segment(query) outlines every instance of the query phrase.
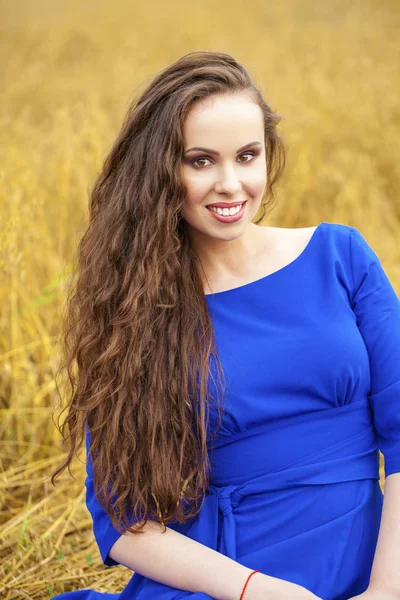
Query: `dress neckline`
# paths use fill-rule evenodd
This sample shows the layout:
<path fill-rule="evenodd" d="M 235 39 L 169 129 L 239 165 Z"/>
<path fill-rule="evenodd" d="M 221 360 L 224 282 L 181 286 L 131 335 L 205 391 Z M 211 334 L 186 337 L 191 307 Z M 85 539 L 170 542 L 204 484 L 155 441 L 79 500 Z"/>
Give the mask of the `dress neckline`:
<path fill-rule="evenodd" d="M 318 224 L 305 247 L 302 251 L 294 260 L 275 271 L 269 274 L 246 284 L 218 292 L 204 294 L 205 298 L 213 297 L 219 295 L 236 292 L 249 287 L 255 285 L 272 277 L 275 277 L 289 270 L 290 272 L 290 268 L 301 261 L 310 250 L 316 238 L 318 233 L 326 223 L 323 221 L 319 224 Z"/>

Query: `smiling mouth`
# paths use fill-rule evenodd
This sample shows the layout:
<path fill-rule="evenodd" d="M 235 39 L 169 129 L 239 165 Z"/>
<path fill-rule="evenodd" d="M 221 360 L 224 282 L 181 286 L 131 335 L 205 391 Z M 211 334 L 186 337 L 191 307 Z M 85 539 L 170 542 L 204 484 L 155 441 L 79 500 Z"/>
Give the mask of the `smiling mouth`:
<path fill-rule="evenodd" d="M 207 209 L 218 214 L 222 214 L 222 216 L 233 216 L 239 212 L 247 201 L 235 205 L 230 208 L 231 207 L 219 207 L 209 206 L 211 205 L 206 206 Z M 223 211 L 226 210 L 232 210 L 234 207 L 235 211 L 236 212 L 232 212 L 232 215 L 229 211 L 228 215 L 224 215 Z M 222 211 L 220 212 L 217 211 Z"/>

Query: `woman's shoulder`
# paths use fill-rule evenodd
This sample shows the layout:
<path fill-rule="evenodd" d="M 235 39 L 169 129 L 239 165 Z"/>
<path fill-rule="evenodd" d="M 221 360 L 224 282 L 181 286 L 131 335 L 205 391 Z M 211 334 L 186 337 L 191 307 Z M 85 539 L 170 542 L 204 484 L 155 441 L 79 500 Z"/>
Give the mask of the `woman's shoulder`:
<path fill-rule="evenodd" d="M 313 237 L 319 237 L 322 243 L 329 246 L 343 256 L 348 256 L 351 243 L 352 237 L 360 235 L 356 228 L 345 224 L 322 221 L 316 225 L 298 228 L 271 228 L 270 234 L 276 238 L 277 242 L 277 246 L 286 247 L 294 254 L 302 252 L 307 246 Z"/>
<path fill-rule="evenodd" d="M 322 261 L 341 263 L 346 270 L 351 269 L 352 247 L 353 238 L 358 239 L 361 235 L 356 228 L 343 224 L 323 221 L 318 224 L 306 227 L 297 228 L 267 227 L 265 233 L 269 238 L 269 247 L 275 249 L 272 253 L 276 267 L 279 268 L 294 261 L 302 255 L 308 253 L 313 250 L 317 252 L 319 265 Z"/>
<path fill-rule="evenodd" d="M 312 238 L 319 236 L 327 243 L 341 246 L 343 248 L 349 245 L 351 232 L 354 228 L 344 224 L 322 221 L 319 224 L 300 228 L 288 228 L 267 226 L 263 227 L 268 247 L 273 249 L 272 255 L 281 263 L 294 258 L 302 253 L 311 241 Z"/>
<path fill-rule="evenodd" d="M 301 244 L 308 241 L 313 235 L 315 231 L 320 229 L 325 231 L 330 237 L 334 236 L 339 239 L 348 239 L 351 231 L 356 229 L 355 228 L 345 224 L 322 221 L 316 225 L 292 228 L 276 227 L 269 226 L 263 228 L 266 230 L 266 234 L 273 240 L 283 243 L 291 242 L 295 244 Z"/>

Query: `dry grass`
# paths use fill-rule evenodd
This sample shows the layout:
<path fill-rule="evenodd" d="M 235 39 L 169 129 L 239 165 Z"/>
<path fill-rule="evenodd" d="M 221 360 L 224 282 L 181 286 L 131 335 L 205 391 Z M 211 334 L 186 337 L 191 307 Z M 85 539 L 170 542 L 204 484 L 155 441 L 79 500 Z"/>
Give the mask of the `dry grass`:
<path fill-rule="evenodd" d="M 68 590 L 90 587 L 103 591 L 121 591 L 132 574 L 122 567 L 107 569 L 101 564 L 84 499 L 84 465 L 76 460 L 74 481 L 65 474 L 55 489 L 49 482 L 49 475 L 61 458 L 61 443 L 50 416 L 56 401 L 54 378 L 58 360 L 60 314 L 72 256 L 86 222 L 88 189 L 117 131 L 130 97 L 160 68 L 190 50 L 211 48 L 232 53 L 249 67 L 274 108 L 286 117 L 281 129 L 288 146 L 288 166 L 279 191 L 279 203 L 268 224 L 299 227 L 326 221 L 356 225 L 377 251 L 396 290 L 400 291 L 399 200 L 400 115 L 398 78 L 400 9 L 397 0 L 332 1 L 283 0 L 279 3 L 254 0 L 251 4 L 205 1 L 191 5 L 182 0 L 166 3 L 46 1 L 4 1 L 0 1 L 0 60 L 3 83 L 0 113 L 0 300 L 0 503 L 0 595 L 6 599 L 21 598 L 40 600 Z"/>

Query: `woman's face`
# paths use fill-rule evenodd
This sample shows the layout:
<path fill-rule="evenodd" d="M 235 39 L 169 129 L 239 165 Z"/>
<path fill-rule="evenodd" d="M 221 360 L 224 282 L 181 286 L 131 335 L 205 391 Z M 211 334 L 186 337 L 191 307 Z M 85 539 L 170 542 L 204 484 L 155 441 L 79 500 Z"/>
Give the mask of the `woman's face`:
<path fill-rule="evenodd" d="M 255 217 L 260 206 L 267 180 L 263 115 L 259 106 L 249 99 L 246 94 L 239 95 L 219 95 L 199 102 L 188 115 L 183 125 L 184 151 L 182 175 L 187 194 L 186 202 L 181 212 L 183 218 L 187 223 L 190 236 L 202 244 L 219 240 L 223 241 L 238 239 Z M 241 219 L 231 222 L 223 222 L 217 219 L 207 206 L 223 202 L 231 207 L 244 202 Z M 192 148 L 204 148 L 196 151 Z"/>

